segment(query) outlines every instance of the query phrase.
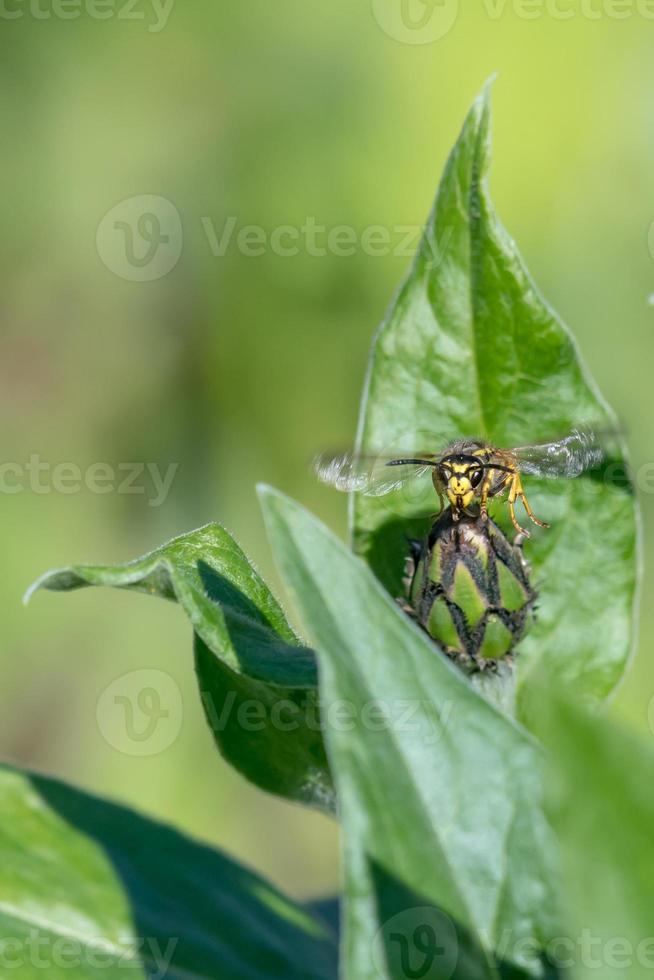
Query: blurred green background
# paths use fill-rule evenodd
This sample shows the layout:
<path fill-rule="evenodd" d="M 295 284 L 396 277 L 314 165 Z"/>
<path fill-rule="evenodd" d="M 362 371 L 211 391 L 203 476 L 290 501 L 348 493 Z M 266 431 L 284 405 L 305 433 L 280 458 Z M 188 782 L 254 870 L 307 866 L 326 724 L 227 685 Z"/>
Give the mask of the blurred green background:
<path fill-rule="evenodd" d="M 424 222 L 444 162 L 472 98 L 495 70 L 493 199 L 543 290 L 574 330 L 594 376 L 624 422 L 636 469 L 654 459 L 651 417 L 654 266 L 647 239 L 654 214 L 654 25 L 635 4 L 569 3 L 570 19 L 556 17 L 549 2 L 535 18 L 514 4 L 367 0 L 308 6 L 297 1 L 173 4 L 168 19 L 144 0 L 127 17 L 123 0 L 101 10 L 7 2 L 0 17 L 2 156 L 2 459 L 24 465 L 32 453 L 49 462 L 180 464 L 164 506 L 149 506 L 147 493 L 1 493 L 3 635 L 0 730 L 1 756 L 67 778 L 173 822 L 228 849 L 298 896 L 324 893 L 337 882 L 338 842 L 329 820 L 267 797 L 248 786 L 219 760 L 201 712 L 193 675 L 190 631 L 176 606 L 132 595 L 92 590 L 64 598 L 42 593 L 25 610 L 21 593 L 42 570 L 71 561 L 112 561 L 135 557 L 171 536 L 216 518 L 227 525 L 267 577 L 275 579 L 253 488 L 256 481 L 269 481 L 302 501 L 343 533 L 346 499 L 315 483 L 306 464 L 317 449 L 351 445 L 370 338 L 409 262 L 397 228 Z M 100 731 L 95 711 L 103 691 L 119 676 L 141 667 L 169 672 L 183 693 L 183 725 L 173 746 L 143 758 L 118 750 Z M 179 212 L 182 230 L 167 245 L 182 252 L 168 275 L 132 282 L 119 230 L 113 244 L 124 256 L 112 272 L 103 217 L 122 200 L 161 195 Z M 285 256 L 269 243 L 254 257 L 232 240 L 222 255 L 212 254 L 211 239 L 230 221 L 273 231 L 283 225 L 352 226 L 360 244 L 314 256 L 300 240 L 298 254 Z M 649 573 L 645 581 L 639 654 L 611 710 L 651 738 L 649 701 L 654 692 Z M 646 560 L 654 548 L 654 497 L 642 495 Z M 359 236 L 372 225 L 388 229 L 390 247 L 363 248 Z"/>

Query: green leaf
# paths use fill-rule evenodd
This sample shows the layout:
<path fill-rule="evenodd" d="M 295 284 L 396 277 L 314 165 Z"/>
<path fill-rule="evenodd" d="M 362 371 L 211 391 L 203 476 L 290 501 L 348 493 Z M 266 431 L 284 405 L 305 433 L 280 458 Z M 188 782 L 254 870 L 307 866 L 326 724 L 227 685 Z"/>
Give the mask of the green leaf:
<path fill-rule="evenodd" d="M 652 925 L 652 883 L 654 879 L 654 848 L 652 839 L 654 823 L 654 754 L 651 748 L 604 719 L 592 719 L 569 705 L 561 704 L 549 719 L 548 747 L 552 748 L 551 816 L 561 841 L 568 931 L 555 952 L 563 966 L 572 967 L 569 974 L 576 980 L 624 978 L 639 980 L 651 977 L 654 970 L 654 933 Z"/>
<path fill-rule="evenodd" d="M 555 903 L 551 878 L 552 842 L 539 802 L 542 775 L 540 751 L 531 737 L 481 697 L 400 610 L 365 565 L 303 508 L 273 491 L 262 488 L 262 504 L 271 542 L 281 573 L 320 656 L 323 724 L 338 792 L 347 846 L 345 963 L 351 980 L 402 976 L 394 960 L 401 953 L 392 936 L 404 933 L 407 942 L 423 928 L 431 935 L 446 934 L 446 959 L 456 953 L 456 963 L 439 963 L 441 974 L 468 980 L 498 976 L 545 976 L 545 967 L 539 958 L 521 953 L 521 940 L 535 941 L 540 950 L 555 932 Z"/>
<path fill-rule="evenodd" d="M 91 585 L 112 586 L 175 600 L 182 606 L 196 634 L 195 651 L 196 667 L 202 702 L 219 748 L 230 763 L 255 784 L 272 793 L 330 810 L 334 807 L 333 791 L 319 725 L 316 664 L 313 652 L 300 645 L 278 602 L 231 536 L 219 524 L 212 524 L 174 539 L 143 558 L 117 566 L 77 565 L 47 573 L 32 586 L 27 597 L 40 588 L 64 592 Z"/>
<path fill-rule="evenodd" d="M 482 437 L 504 448 L 557 439 L 582 426 L 605 432 L 615 429 L 616 421 L 582 363 L 573 338 L 537 290 L 513 242 L 494 215 L 487 184 L 490 159 L 490 111 L 488 89 L 475 102 L 447 164 L 416 260 L 374 341 L 361 411 L 358 445 L 361 452 L 439 450 L 458 437 Z M 573 481 L 543 481 L 525 477 L 525 489 L 536 514 L 553 525 L 551 530 L 537 530 L 524 549 L 540 591 L 538 622 L 522 645 L 520 663 L 523 710 L 538 688 L 539 660 L 543 659 L 568 689 L 592 699 L 605 699 L 622 675 L 631 649 L 636 569 L 636 509 L 621 452 L 616 452 L 603 468 Z M 438 506 L 432 490 L 409 500 L 400 490 L 387 497 L 354 496 L 350 516 L 355 550 L 364 557 L 392 595 L 399 595 L 407 533 L 425 533 L 428 524 L 423 517 Z M 498 503 L 494 514 L 505 514 L 505 505 Z"/>
<path fill-rule="evenodd" d="M 55 781 L 0 766 L 0 973 L 21 980 L 82 980 L 99 977 L 116 980 L 127 975 L 137 978 L 180 980 L 261 980 L 265 978 L 335 980 L 336 948 L 328 928 L 254 874 L 216 852 L 167 827 Z"/>

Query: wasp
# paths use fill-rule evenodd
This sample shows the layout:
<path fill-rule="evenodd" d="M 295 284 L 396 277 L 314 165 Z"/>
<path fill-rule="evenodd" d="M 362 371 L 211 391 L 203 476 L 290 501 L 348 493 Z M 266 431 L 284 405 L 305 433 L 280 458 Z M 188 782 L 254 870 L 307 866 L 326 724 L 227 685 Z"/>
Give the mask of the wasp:
<path fill-rule="evenodd" d="M 510 519 L 517 532 L 529 538 L 529 532 L 519 524 L 515 511 L 516 502 L 520 501 L 528 517 L 535 525 L 546 528 L 550 526 L 535 516 L 525 494 L 522 482 L 522 475 L 552 478 L 574 478 L 599 465 L 605 454 L 595 433 L 589 430 L 574 430 L 565 438 L 549 443 L 505 449 L 499 448 L 484 440 L 462 439 L 452 442 L 439 453 L 407 453 L 394 456 L 349 453 L 334 455 L 325 454 L 315 459 L 314 468 L 319 480 L 343 491 L 353 491 L 372 496 L 380 496 L 403 487 L 408 481 L 429 472 L 440 503 L 439 515 L 448 501 L 455 522 L 465 515 L 488 519 L 488 501 L 506 494 Z"/>

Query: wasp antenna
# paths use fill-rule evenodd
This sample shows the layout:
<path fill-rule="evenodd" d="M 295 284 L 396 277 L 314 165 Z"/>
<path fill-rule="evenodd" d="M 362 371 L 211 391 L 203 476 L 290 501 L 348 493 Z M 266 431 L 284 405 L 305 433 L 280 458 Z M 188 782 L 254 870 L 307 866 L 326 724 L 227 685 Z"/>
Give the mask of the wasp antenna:
<path fill-rule="evenodd" d="M 387 466 L 408 465 L 433 466 L 438 466 L 437 462 L 425 459 L 413 458 L 405 458 L 403 459 L 399 459 L 391 460 L 386 463 Z"/>

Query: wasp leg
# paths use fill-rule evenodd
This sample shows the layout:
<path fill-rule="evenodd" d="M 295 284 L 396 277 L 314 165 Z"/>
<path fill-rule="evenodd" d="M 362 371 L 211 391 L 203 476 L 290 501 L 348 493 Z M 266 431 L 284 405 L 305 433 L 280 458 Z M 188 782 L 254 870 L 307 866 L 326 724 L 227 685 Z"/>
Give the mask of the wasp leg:
<path fill-rule="evenodd" d="M 513 509 L 513 505 L 518 498 L 520 499 L 530 520 L 536 525 L 547 529 L 550 525 L 536 518 L 529 504 L 523 489 L 519 474 L 516 470 L 514 474 L 509 495 L 509 505 L 514 525 L 518 530 L 522 530 L 514 519 Z"/>
<path fill-rule="evenodd" d="M 531 521 L 538 526 L 544 528 L 548 528 L 551 526 L 549 524 L 540 520 L 535 517 L 531 508 L 523 491 L 520 491 L 519 495 L 526 512 Z"/>
<path fill-rule="evenodd" d="M 492 480 L 490 474 L 487 474 L 484 479 L 481 490 L 480 501 L 480 516 L 483 521 L 488 521 L 488 501 Z"/>
<path fill-rule="evenodd" d="M 507 477 L 507 484 L 510 483 L 508 502 L 509 514 L 513 525 L 517 532 L 524 535 L 528 538 L 530 536 L 529 532 L 518 523 L 515 513 L 515 503 L 518 497 L 524 500 L 520 478 L 518 472 L 516 471 Z"/>

